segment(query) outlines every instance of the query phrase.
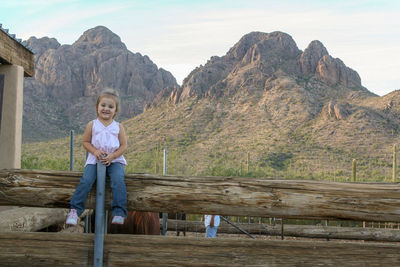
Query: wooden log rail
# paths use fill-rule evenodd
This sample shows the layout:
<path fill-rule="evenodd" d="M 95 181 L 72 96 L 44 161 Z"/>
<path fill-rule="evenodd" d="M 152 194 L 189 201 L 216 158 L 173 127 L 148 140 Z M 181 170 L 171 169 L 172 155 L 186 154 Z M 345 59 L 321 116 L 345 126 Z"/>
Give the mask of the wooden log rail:
<path fill-rule="evenodd" d="M 160 236 L 123 235 L 105 235 L 103 266 L 398 266 L 400 261 L 400 245 L 392 243 L 332 242 L 288 240 L 260 240 L 221 238 L 214 239 L 204 238 L 183 238 Z M 28 233 L 12 232 L 0 233 L 0 266 L 93 266 L 93 234 Z"/>
<path fill-rule="evenodd" d="M 271 180 L 250 178 L 200 177 L 167 176 L 140 174 L 127 174 L 125 178 L 128 192 L 128 209 L 140 211 L 169 212 L 181 212 L 195 214 L 213 214 L 245 216 L 290 218 L 327 219 L 339 220 L 346 219 L 361 221 L 381 221 L 400 222 L 400 186 L 396 183 L 346 183 L 319 181 L 291 180 Z M 47 207 L 67 207 L 81 175 L 81 172 L 54 171 L 20 170 L 0 170 L 0 205 Z M 87 201 L 87 208 L 93 208 L 95 201 L 95 193 L 91 193 Z M 106 207 L 110 205 L 110 196 L 107 196 Z"/>
<path fill-rule="evenodd" d="M 37 208 L 18 207 L 4 211 L 0 211 L 0 231 L 10 231 L 31 232 L 38 231 L 46 227 L 48 227 L 58 223 L 62 223 L 65 221 L 67 214 L 67 209 L 41 208 Z"/>
<path fill-rule="evenodd" d="M 298 225 L 284 224 L 284 236 L 310 238 L 348 239 L 351 240 L 379 241 L 394 242 L 400 242 L 400 230 L 396 229 L 372 228 L 350 227 L 319 226 L 309 225 Z M 255 235 L 281 236 L 282 232 L 280 223 L 273 225 L 269 224 L 247 223 L 239 223 L 238 226 L 250 234 Z M 177 231 L 196 232 L 205 233 L 204 222 L 194 221 L 172 220 L 167 220 L 168 231 L 172 232 Z M 238 229 L 222 221 L 220 226 L 218 228 L 218 233 L 235 234 L 242 234 Z"/>

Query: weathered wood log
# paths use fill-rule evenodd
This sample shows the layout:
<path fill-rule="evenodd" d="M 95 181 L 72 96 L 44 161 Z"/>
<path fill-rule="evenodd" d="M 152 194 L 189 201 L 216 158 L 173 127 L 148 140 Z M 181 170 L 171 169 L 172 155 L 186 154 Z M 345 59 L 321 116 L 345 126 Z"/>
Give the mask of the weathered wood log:
<path fill-rule="evenodd" d="M 42 229 L 61 222 L 65 221 L 67 214 L 67 209 L 36 208 L 31 208 L 21 207 L 2 211 L 0 213 L 0 231 L 16 231 L 25 232 L 38 231 Z"/>
<path fill-rule="evenodd" d="M 220 238 L 213 239 L 203 238 L 127 235 L 106 235 L 104 241 L 104 251 L 103 266 L 244 266 L 398 266 L 400 259 L 400 245 L 391 243 L 372 243 L 304 241 L 292 240 L 259 240 Z M 93 266 L 93 234 L 26 233 L 10 232 L 8 233 L 0 233 L 0 266 Z"/>
<path fill-rule="evenodd" d="M 311 238 L 347 239 L 354 240 L 377 241 L 400 242 L 400 230 L 396 229 L 372 228 L 350 227 L 339 227 L 315 225 L 300 225 L 284 224 L 284 236 Z M 247 223 L 241 223 L 236 225 L 238 226 L 247 232 L 254 235 L 281 236 L 282 233 L 280 224 L 273 225 L 269 224 Z M 200 232 L 205 233 L 204 222 L 195 221 L 167 220 L 167 227 L 168 231 L 173 231 Z M 242 234 L 238 229 L 222 221 L 218 229 L 218 233 L 233 234 Z M 162 222 L 160 219 L 160 228 Z"/>
<path fill-rule="evenodd" d="M 168 212 L 172 213 L 176 212 L 196 214 L 213 214 L 247 216 L 288 218 L 330 219 L 335 220 L 349 219 L 361 221 L 385 221 L 400 222 L 400 186 L 396 183 L 344 183 L 320 181 L 288 180 L 272 180 L 249 178 L 199 177 L 165 176 L 141 174 L 127 174 L 126 179 L 128 195 L 128 209 L 140 211 Z M 51 207 L 68 207 L 69 203 L 82 172 L 22 170 L 0 170 L 0 205 Z M 93 208 L 95 201 L 94 188 L 87 201 L 87 208 Z M 110 202 L 110 196 L 107 196 L 107 207 Z"/>

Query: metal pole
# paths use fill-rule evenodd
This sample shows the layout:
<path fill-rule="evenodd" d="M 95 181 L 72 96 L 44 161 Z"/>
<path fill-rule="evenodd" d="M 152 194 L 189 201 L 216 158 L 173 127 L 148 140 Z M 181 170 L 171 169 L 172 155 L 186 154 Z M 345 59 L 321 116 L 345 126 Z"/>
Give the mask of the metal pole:
<path fill-rule="evenodd" d="M 165 236 L 167 232 L 167 225 L 168 213 L 163 212 L 162 215 L 162 235 L 164 235 Z M 164 149 L 163 166 L 163 175 L 166 175 L 167 173 L 167 149 Z"/>
<path fill-rule="evenodd" d="M 247 232 L 231 222 L 226 218 L 222 216 L 220 216 L 221 218 L 229 224 L 233 226 L 240 231 L 253 239 L 255 239 L 252 235 Z"/>
<path fill-rule="evenodd" d="M 163 175 L 167 175 L 167 149 L 164 149 L 164 153 L 163 162 L 164 160 L 163 165 Z"/>
<path fill-rule="evenodd" d="M 396 144 L 394 144 L 393 147 L 393 168 L 392 181 L 395 182 L 396 182 L 397 176 L 397 151 Z"/>
<path fill-rule="evenodd" d="M 356 182 L 356 159 L 353 159 L 352 162 L 352 182 Z"/>
<path fill-rule="evenodd" d="M 87 213 L 85 216 L 85 233 L 89 233 L 89 217 Z"/>
<path fill-rule="evenodd" d="M 325 223 L 325 224 L 328 228 L 329 224 L 329 220 L 326 220 Z M 328 232 L 327 241 L 330 241 L 329 234 Z M 364 221 L 363 224 L 365 223 Z M 365 227 L 364 226 L 364 228 L 365 228 Z"/>
<path fill-rule="evenodd" d="M 70 171 L 73 171 L 74 167 L 74 130 L 71 130 L 70 135 Z"/>
<path fill-rule="evenodd" d="M 249 173 L 249 169 L 250 159 L 250 154 L 251 153 L 247 152 L 247 158 L 246 167 L 247 175 Z"/>
<path fill-rule="evenodd" d="M 108 224 L 108 219 L 107 221 L 108 217 L 108 210 L 105 210 L 104 223 L 104 232 L 105 236 L 107 234 Z"/>
<path fill-rule="evenodd" d="M 85 218 L 85 233 L 93 232 L 92 231 L 92 227 L 90 223 L 91 219 L 90 221 L 90 217 L 89 213 L 86 213 Z M 89 153 L 86 149 L 86 153 L 85 162 L 88 156 Z"/>
<path fill-rule="evenodd" d="M 94 266 L 99 267 L 103 266 L 103 256 L 104 234 L 104 228 L 105 216 L 104 212 L 105 200 L 105 186 L 106 170 L 106 166 L 99 162 L 97 164 L 97 170 L 96 193 L 96 204 L 95 227 L 95 233 L 94 256 Z"/>

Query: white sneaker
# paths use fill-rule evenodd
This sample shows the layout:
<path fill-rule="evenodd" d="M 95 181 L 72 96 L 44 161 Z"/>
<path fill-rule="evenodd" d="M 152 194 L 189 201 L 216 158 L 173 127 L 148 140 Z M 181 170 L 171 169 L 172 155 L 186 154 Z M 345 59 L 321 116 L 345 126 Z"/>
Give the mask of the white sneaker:
<path fill-rule="evenodd" d="M 78 219 L 79 218 L 75 209 L 71 209 L 68 215 L 66 222 L 66 224 L 71 225 L 77 225 Z"/>
<path fill-rule="evenodd" d="M 114 216 L 112 220 L 112 224 L 116 224 L 123 225 L 124 223 L 125 218 L 121 216 Z"/>

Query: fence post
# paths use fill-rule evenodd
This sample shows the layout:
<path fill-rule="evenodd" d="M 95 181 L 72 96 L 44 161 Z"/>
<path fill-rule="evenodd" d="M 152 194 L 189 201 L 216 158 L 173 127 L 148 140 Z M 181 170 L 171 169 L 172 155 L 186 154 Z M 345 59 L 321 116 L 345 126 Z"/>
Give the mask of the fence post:
<path fill-rule="evenodd" d="M 250 154 L 251 153 L 247 152 L 247 160 L 246 165 L 247 175 L 249 172 L 250 158 Z"/>
<path fill-rule="evenodd" d="M 167 232 L 167 225 L 168 213 L 163 212 L 162 215 L 162 235 L 164 235 L 165 236 Z M 166 175 L 167 173 L 167 149 L 164 149 L 163 166 L 163 175 Z"/>
<path fill-rule="evenodd" d="M 393 146 L 393 169 L 392 182 L 396 182 L 397 178 L 397 147 L 395 143 Z"/>
<path fill-rule="evenodd" d="M 96 202 L 95 225 L 95 233 L 94 256 L 94 266 L 99 267 L 103 266 L 103 256 L 104 236 L 105 214 L 104 210 L 105 202 L 105 188 L 106 170 L 106 166 L 99 162 L 97 164 L 96 194 Z"/>
<path fill-rule="evenodd" d="M 70 171 L 73 171 L 74 167 L 74 130 L 71 130 L 70 133 Z"/>
<path fill-rule="evenodd" d="M 91 215 L 88 213 L 86 213 L 85 218 L 85 233 L 88 233 L 93 231 L 90 221 L 90 219 Z M 88 157 L 89 152 L 86 149 L 85 158 L 85 163 Z"/>
<path fill-rule="evenodd" d="M 355 182 L 356 180 L 356 159 L 353 159 L 352 164 L 352 182 Z"/>

